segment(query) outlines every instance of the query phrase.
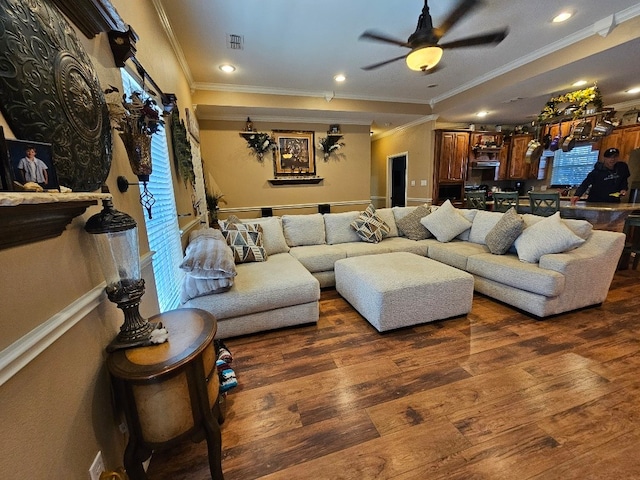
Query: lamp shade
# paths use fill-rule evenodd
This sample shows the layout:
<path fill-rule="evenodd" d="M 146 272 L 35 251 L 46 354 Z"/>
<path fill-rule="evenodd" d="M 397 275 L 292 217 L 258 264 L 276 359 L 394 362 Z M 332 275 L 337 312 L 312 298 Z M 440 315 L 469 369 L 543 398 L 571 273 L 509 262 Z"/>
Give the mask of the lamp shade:
<path fill-rule="evenodd" d="M 93 235 L 103 273 L 108 287 L 122 284 L 126 285 L 141 278 L 137 229 L 137 225 L 134 219 L 127 214 L 114 209 L 111 199 L 104 199 L 103 204 L 103 210 L 89 219 L 85 226 L 85 230 Z"/>
<path fill-rule="evenodd" d="M 442 48 L 435 46 L 426 46 L 422 47 L 418 47 L 414 49 L 407 55 L 406 60 L 407 66 L 412 70 L 419 71 L 423 71 L 431 69 L 440 61 L 443 54 Z"/>

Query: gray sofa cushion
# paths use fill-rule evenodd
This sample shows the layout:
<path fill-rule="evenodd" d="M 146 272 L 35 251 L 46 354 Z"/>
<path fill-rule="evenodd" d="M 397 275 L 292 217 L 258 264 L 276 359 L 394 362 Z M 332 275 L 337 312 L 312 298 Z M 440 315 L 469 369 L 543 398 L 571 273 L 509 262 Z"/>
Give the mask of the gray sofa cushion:
<path fill-rule="evenodd" d="M 283 229 L 285 238 L 290 247 L 306 245 L 317 245 L 325 243 L 325 226 L 322 214 L 316 213 L 317 214 L 299 215 L 286 215 L 282 216 Z"/>
<path fill-rule="evenodd" d="M 359 215 L 361 213 L 357 211 L 351 211 L 349 212 L 323 214 L 326 234 L 326 243 L 332 245 L 351 242 L 359 242 L 360 240 L 356 232 L 350 225 Z"/>
<path fill-rule="evenodd" d="M 520 262 L 516 255 L 494 255 L 490 253 L 469 256 L 466 270 L 470 273 L 516 288 L 548 297 L 553 297 L 562 293 L 565 287 L 565 276 L 558 272 L 542 268 L 537 265 Z"/>
<path fill-rule="evenodd" d="M 269 257 L 266 262 L 237 264 L 237 274 L 233 287 L 221 295 L 206 295 L 192 299 L 185 303 L 182 307 L 202 308 L 214 314 L 218 320 L 288 307 L 318 301 L 320 294 L 319 283 L 303 265 L 288 253 L 281 253 Z M 277 329 L 277 324 L 272 327 Z"/>
<path fill-rule="evenodd" d="M 429 246 L 428 254 L 429 258 L 462 270 L 466 270 L 468 258 L 474 255 L 488 252 L 488 248 L 484 245 L 476 244 L 470 242 L 460 241 L 451 241 L 453 242 L 441 243 L 439 242 Z"/>
<path fill-rule="evenodd" d="M 346 251 L 342 245 L 316 245 L 292 247 L 289 253 L 295 258 L 301 262 L 307 270 L 313 273 L 333 270 L 335 261 L 348 257 Z"/>

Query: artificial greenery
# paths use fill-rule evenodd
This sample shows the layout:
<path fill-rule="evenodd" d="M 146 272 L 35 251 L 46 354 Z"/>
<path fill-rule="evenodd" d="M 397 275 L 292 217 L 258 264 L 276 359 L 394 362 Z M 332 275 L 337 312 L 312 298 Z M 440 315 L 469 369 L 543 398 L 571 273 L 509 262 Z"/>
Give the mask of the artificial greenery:
<path fill-rule="evenodd" d="M 557 97 L 553 97 L 548 101 L 538 117 L 538 121 L 545 121 L 562 115 L 562 112 L 558 110 L 558 106 L 565 104 L 569 104 L 576 107 L 572 112 L 573 119 L 585 115 L 589 105 L 593 105 L 596 111 L 602 110 L 603 102 L 601 94 L 597 86 L 593 86 L 585 89 L 573 91 Z"/>
<path fill-rule="evenodd" d="M 172 139 L 174 158 L 177 173 L 186 185 L 187 183 L 195 184 L 195 175 L 193 167 L 191 148 L 186 127 L 184 121 L 180 120 L 177 107 L 171 115 Z"/>
<path fill-rule="evenodd" d="M 324 154 L 324 160 L 328 159 L 331 154 L 337 150 L 345 146 L 345 143 L 340 141 L 343 137 L 339 135 L 330 135 L 320 139 L 318 144 L 318 148 L 322 150 Z"/>
<path fill-rule="evenodd" d="M 252 133 L 246 132 L 241 134 L 247 142 L 247 146 L 260 158 L 268 151 L 272 150 L 276 148 L 276 144 L 273 138 L 269 134 L 265 133 L 257 133 L 259 132 Z"/>

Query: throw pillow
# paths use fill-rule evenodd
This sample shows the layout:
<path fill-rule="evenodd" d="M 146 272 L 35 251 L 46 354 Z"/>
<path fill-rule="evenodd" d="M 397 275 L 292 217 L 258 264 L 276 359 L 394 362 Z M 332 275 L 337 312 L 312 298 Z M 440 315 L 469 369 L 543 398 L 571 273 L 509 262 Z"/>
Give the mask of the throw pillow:
<path fill-rule="evenodd" d="M 429 238 L 432 236 L 425 226 L 420 223 L 420 220 L 430 214 L 430 208 L 424 205 L 421 205 L 414 208 L 411 212 L 396 220 L 396 224 L 401 233 L 409 239 L 417 241 Z"/>
<path fill-rule="evenodd" d="M 226 223 L 222 233 L 233 252 L 235 263 L 261 262 L 267 260 L 267 253 L 263 245 L 263 231 L 260 225 L 236 223 Z"/>
<path fill-rule="evenodd" d="M 392 208 L 380 208 L 376 210 L 376 214 L 379 215 L 382 220 L 387 224 L 390 229 L 389 233 L 384 238 L 391 237 L 396 237 L 399 235 L 394 214 Z"/>
<path fill-rule="evenodd" d="M 540 221 L 525 229 L 519 237 L 515 240 L 514 244 L 520 261 L 530 263 L 537 263 L 542 255 L 554 253 L 560 253 L 575 248 L 586 241 L 574 234 L 562 221 L 560 217 L 560 213 L 556 212 L 555 214 Z"/>
<path fill-rule="evenodd" d="M 476 214 L 478 213 L 478 209 L 457 209 L 458 213 L 460 214 L 470 222 L 473 224 Z M 469 237 L 470 235 L 471 229 L 467 229 L 455 237 L 456 239 L 464 241 L 469 241 Z"/>
<path fill-rule="evenodd" d="M 215 279 L 232 277 L 236 275 L 236 271 L 233 254 L 229 248 L 221 231 L 213 228 L 206 228 L 197 230 L 191 233 L 189 243 L 185 251 L 185 256 L 179 267 L 194 278 L 205 279 Z"/>
<path fill-rule="evenodd" d="M 390 229 L 388 225 L 377 214 L 374 206 L 370 204 L 351 224 L 351 226 L 362 240 L 371 243 L 378 243 L 389 233 Z"/>
<path fill-rule="evenodd" d="M 436 237 L 439 242 L 448 242 L 455 238 L 455 237 L 471 227 L 472 223 L 462 216 L 448 199 L 439 208 L 419 221 Z"/>
<path fill-rule="evenodd" d="M 468 240 L 473 243 L 485 245 L 486 243 L 485 239 L 487 235 L 503 217 L 503 214 L 499 212 L 484 211 L 480 210 L 476 214 L 471 227 Z"/>
<path fill-rule="evenodd" d="M 517 213 L 516 209 L 512 207 L 508 211 L 504 213 L 492 229 L 486 234 L 485 243 L 492 254 L 502 255 L 506 253 L 517 238 L 520 236 L 524 229 L 524 221 L 521 216 Z"/>
<path fill-rule="evenodd" d="M 258 224 L 262 227 L 263 233 L 263 239 L 264 247 L 268 255 L 270 255 L 289 252 L 290 249 L 283 234 L 282 220 L 278 217 L 264 217 L 256 219 L 243 220 L 243 223 L 248 224 Z"/>

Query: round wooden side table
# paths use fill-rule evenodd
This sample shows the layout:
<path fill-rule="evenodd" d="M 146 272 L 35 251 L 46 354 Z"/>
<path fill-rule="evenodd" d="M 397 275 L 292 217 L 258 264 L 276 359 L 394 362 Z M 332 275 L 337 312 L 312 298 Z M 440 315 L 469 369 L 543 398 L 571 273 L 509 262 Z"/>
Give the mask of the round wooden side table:
<path fill-rule="evenodd" d="M 199 441 L 203 435 L 207 442 L 210 470 L 213 480 L 223 480 L 221 464 L 221 434 L 218 422 L 221 418 L 218 400 L 219 388 L 215 349 L 213 341 L 218 326 L 213 315 L 199 309 L 178 309 L 153 316 L 149 321 L 162 323 L 170 333 L 168 342 L 158 345 L 119 350 L 108 354 L 107 366 L 111 375 L 116 401 L 124 411 L 129 431 L 129 439 L 124 456 L 124 466 L 131 480 L 143 480 L 147 478 L 142 463 L 156 450 L 169 447 L 187 439 Z"/>

